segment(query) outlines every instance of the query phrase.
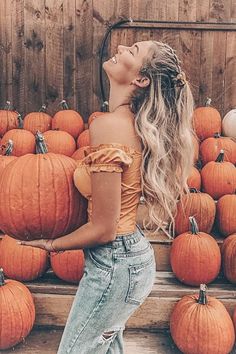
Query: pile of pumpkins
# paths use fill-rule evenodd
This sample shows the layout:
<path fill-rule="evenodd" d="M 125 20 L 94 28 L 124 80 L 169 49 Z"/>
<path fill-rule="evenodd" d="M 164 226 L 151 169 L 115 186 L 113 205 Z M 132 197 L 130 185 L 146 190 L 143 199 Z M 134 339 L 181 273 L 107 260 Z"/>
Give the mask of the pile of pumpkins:
<path fill-rule="evenodd" d="M 84 250 L 74 250 L 57 253 L 52 252 L 49 254 L 42 249 L 22 246 L 16 240 L 32 240 L 40 237 L 47 238 L 55 238 L 69 233 L 87 222 L 87 202 L 75 187 L 73 181 L 73 174 L 77 166 L 76 159 L 83 157 L 83 147 L 89 145 L 89 135 L 82 118 L 78 112 L 68 109 L 66 102 L 61 102 L 62 109 L 55 114 L 53 118 L 46 113 L 43 105 L 39 112 L 28 113 L 22 121 L 19 113 L 11 110 L 9 102 L 5 110 L 0 110 L 0 134 L 1 138 L 0 173 L 0 202 L 2 206 L 0 213 L 0 228 L 5 234 L 0 243 L 0 316 L 4 325 L 0 329 L 0 350 L 12 347 L 23 340 L 30 332 L 33 326 L 35 318 L 35 309 L 32 295 L 28 289 L 22 282 L 32 281 L 42 276 L 50 266 L 55 274 L 63 280 L 72 283 L 78 284 L 83 275 L 84 269 Z M 102 112 L 94 113 L 89 118 L 89 123 Z M 10 329 L 14 327 L 17 314 L 17 330 L 13 334 Z M 4 274 L 8 278 L 4 280 Z"/>
<path fill-rule="evenodd" d="M 177 214 L 175 220 L 175 237 L 172 243 L 170 253 L 170 262 L 172 270 L 178 280 L 185 284 L 193 286 L 200 286 L 199 295 L 186 295 L 174 307 L 170 319 L 170 331 L 173 339 L 177 346 L 183 353 L 194 354 L 229 354 L 235 344 L 236 314 L 236 307 L 232 319 L 225 307 L 218 299 L 206 295 L 206 285 L 216 279 L 222 269 L 225 277 L 232 283 L 236 284 L 236 155 L 236 132 L 235 128 L 236 116 L 236 110 L 229 112 L 222 121 L 219 112 L 209 105 L 209 101 L 207 106 L 195 109 L 193 119 L 195 134 L 195 165 L 192 173 L 188 180 L 188 185 L 190 189 L 190 194 L 184 195 L 178 203 Z M 225 238 L 220 248 L 213 235 L 219 234 Z M 223 129 L 224 136 L 220 135 Z"/>

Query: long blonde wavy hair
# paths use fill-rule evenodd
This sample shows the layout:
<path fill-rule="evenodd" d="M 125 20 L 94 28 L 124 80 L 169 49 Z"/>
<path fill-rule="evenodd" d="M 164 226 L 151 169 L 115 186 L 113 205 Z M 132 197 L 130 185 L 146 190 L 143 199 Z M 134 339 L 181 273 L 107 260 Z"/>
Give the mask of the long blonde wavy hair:
<path fill-rule="evenodd" d="M 180 62 L 176 55 L 174 50 L 168 45 L 160 42 L 153 41 L 150 51 L 142 66 L 140 74 L 150 79 L 150 85 L 145 88 L 140 88 L 136 89 L 131 99 L 131 108 L 135 115 L 135 128 L 137 133 L 141 139 L 143 149 L 142 156 L 141 172 L 142 188 L 142 196 L 148 208 L 149 219 L 144 220 L 144 229 L 151 228 L 157 231 L 162 229 L 171 239 L 174 235 L 175 224 L 174 220 L 177 209 L 177 202 L 184 193 L 188 193 L 187 179 L 193 166 L 194 152 L 192 138 L 194 134 L 192 127 L 192 118 L 194 102 L 190 87 L 180 66 Z"/>

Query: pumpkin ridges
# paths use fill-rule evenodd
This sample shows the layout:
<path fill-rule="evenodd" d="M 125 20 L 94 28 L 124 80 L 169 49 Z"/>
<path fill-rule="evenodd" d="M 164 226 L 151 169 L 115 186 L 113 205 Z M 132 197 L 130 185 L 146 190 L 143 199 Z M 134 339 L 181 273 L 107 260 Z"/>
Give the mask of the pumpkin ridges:
<path fill-rule="evenodd" d="M 221 233 L 225 236 L 227 236 L 236 232 L 236 217 L 235 219 L 236 211 L 236 194 L 229 194 L 222 196 L 218 201 L 216 209 L 217 223 L 219 229 Z"/>

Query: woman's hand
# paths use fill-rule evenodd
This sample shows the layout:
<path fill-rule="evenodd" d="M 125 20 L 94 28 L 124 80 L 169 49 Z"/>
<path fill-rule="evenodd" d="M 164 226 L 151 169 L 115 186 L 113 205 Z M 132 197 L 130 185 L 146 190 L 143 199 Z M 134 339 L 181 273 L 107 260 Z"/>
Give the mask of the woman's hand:
<path fill-rule="evenodd" d="M 40 248 L 49 252 L 56 252 L 58 251 L 54 249 L 52 244 L 54 240 L 55 239 L 36 239 L 38 240 L 26 241 L 17 241 L 17 243 L 21 245 L 35 247 Z"/>

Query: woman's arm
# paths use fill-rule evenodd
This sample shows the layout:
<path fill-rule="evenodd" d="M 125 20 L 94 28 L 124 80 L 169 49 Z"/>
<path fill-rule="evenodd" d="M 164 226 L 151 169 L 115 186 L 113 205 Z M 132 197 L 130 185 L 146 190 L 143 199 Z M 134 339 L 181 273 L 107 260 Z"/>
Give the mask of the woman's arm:
<path fill-rule="evenodd" d="M 43 239 L 31 241 L 22 241 L 21 244 L 36 247 L 45 248 L 45 243 L 48 250 L 53 250 L 57 251 L 64 250 L 79 249 L 91 247 L 101 244 L 107 243 L 115 239 L 117 226 L 120 217 L 121 197 L 121 173 L 115 172 L 91 172 L 92 204 L 92 217 L 91 221 L 85 224 L 76 230 L 65 236 L 53 240 L 52 247 L 51 244 L 51 240 L 47 240 Z M 108 134 L 104 134 L 104 125 L 106 125 L 106 117 L 105 117 L 98 121 L 94 120 L 91 125 L 90 130 L 90 137 L 91 145 L 97 145 L 101 143 L 106 143 L 115 133 L 116 129 L 108 130 Z"/>

